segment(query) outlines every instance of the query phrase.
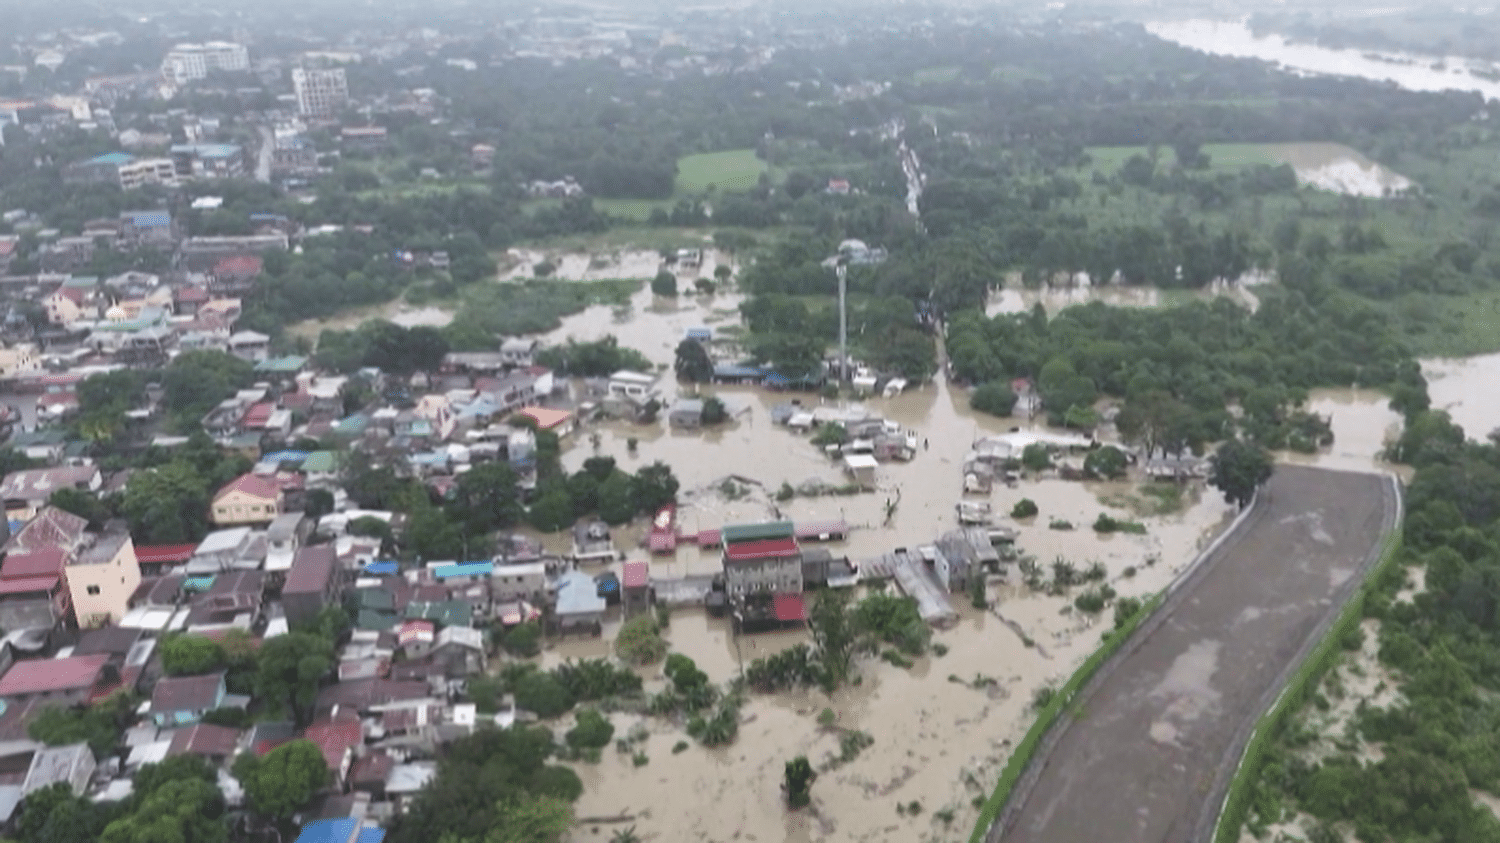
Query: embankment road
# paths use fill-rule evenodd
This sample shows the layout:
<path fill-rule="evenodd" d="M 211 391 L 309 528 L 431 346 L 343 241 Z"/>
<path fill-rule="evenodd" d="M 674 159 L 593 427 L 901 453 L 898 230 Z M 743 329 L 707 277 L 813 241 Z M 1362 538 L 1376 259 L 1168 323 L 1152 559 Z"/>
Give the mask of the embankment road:
<path fill-rule="evenodd" d="M 1391 477 L 1280 464 L 1248 514 L 1176 584 L 1162 606 L 1108 664 L 1102 667 L 1047 736 L 985 840 L 996 843 L 1208 843 L 1228 786 L 1255 725 L 1382 553 L 1383 540 L 1400 517 L 1400 490 Z"/>

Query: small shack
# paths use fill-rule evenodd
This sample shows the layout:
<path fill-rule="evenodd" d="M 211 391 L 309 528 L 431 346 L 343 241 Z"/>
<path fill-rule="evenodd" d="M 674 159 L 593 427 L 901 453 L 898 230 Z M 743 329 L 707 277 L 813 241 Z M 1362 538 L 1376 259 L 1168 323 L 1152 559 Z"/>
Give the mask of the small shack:
<path fill-rule="evenodd" d="M 873 489 L 876 484 L 876 471 L 879 463 L 872 454 L 851 454 L 844 457 L 844 465 L 846 473 L 854 484 L 864 489 Z"/>
<path fill-rule="evenodd" d="M 573 569 L 560 575 L 555 583 L 555 605 L 551 620 L 555 631 L 561 633 L 577 631 L 598 635 L 602 630 L 602 618 L 606 608 L 606 600 L 598 595 L 598 587 L 591 576 Z"/>
<path fill-rule="evenodd" d="M 701 427 L 704 404 L 703 400 L 694 398 L 679 398 L 673 404 L 668 414 L 669 426 L 673 428 L 693 430 Z"/>
<path fill-rule="evenodd" d="M 651 606 L 648 562 L 642 561 L 630 561 L 623 566 L 622 589 L 622 606 L 625 617 L 628 618 L 643 612 L 650 612 Z"/>

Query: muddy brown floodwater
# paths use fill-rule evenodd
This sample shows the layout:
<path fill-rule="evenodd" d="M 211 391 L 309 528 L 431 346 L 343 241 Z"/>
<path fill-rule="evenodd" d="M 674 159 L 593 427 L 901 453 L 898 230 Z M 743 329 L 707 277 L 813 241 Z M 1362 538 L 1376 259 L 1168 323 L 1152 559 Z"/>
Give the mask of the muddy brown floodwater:
<path fill-rule="evenodd" d="M 961 621 L 933 638 L 948 648 L 944 656 L 928 655 L 907 671 L 876 660 L 860 663 L 860 684 L 835 693 L 751 695 L 736 742 L 726 748 L 670 751 L 686 734 L 680 723 L 616 713 L 618 735 L 640 723 L 652 731 L 644 749 L 651 763 L 636 768 L 628 756 L 608 751 L 598 765 L 578 765 L 587 787 L 575 808 L 581 818 L 628 814 L 646 840 L 864 841 L 966 838 L 975 821 L 974 797 L 987 795 L 1012 746 L 1030 724 L 1029 703 L 1039 687 L 1060 684 L 1096 648 L 1111 616 L 1092 618 L 1073 612 L 1071 598 L 1033 594 L 1013 581 L 991 588 L 998 605 L 989 612 L 974 610 L 960 594 Z M 718 430 L 690 433 L 617 422 L 594 425 L 574 434 L 562 459 L 570 472 L 594 454 L 613 456 L 628 471 L 662 459 L 682 481 L 681 521 L 685 532 L 780 515 L 796 520 L 844 518 L 854 530 L 832 550 L 856 560 L 927 542 L 954 526 L 964 456 L 975 437 L 1026 425 L 1025 421 L 979 417 L 967 407 L 967 394 L 940 380 L 891 399 L 870 399 L 868 408 L 915 430 L 927 445 L 912 462 L 882 464 L 876 492 L 853 496 L 797 498 L 777 505 L 773 495 L 783 482 L 796 486 L 810 479 L 842 484 L 841 470 L 806 439 L 770 422 L 769 408 L 793 397 L 814 406 L 817 396 L 768 394 L 756 388 L 712 388 L 736 413 L 734 422 Z M 1133 511 L 1100 503 L 1140 498 L 1133 483 L 1085 484 L 1046 479 L 998 489 L 989 496 L 996 512 L 1007 512 L 1023 496 L 1039 504 L 1040 517 L 1017 524 L 1020 548 L 1046 565 L 1056 558 L 1105 564 L 1112 587 L 1129 597 L 1161 590 L 1227 519 L 1228 508 L 1216 494 L 1190 490 L 1180 513 L 1143 518 L 1148 534 L 1100 536 L 1087 528 L 1101 511 L 1135 518 Z M 665 302 L 642 290 L 627 309 L 597 307 L 568 318 L 548 340 L 597 338 L 611 333 L 665 369 L 660 385 L 668 403 L 679 390 L 669 372 L 676 345 L 689 327 L 738 325 L 736 294 Z M 676 611 L 667 634 L 674 650 L 692 657 L 716 682 L 730 679 L 747 662 L 807 639 L 802 631 L 740 637 L 737 646 L 724 621 L 708 618 L 700 608 Z M 788 814 L 779 791 L 785 761 L 804 753 L 818 765 L 839 751 L 838 733 L 818 726 L 816 716 L 826 706 L 837 712 L 839 726 L 868 732 L 876 741 L 855 760 L 818 778 L 811 810 Z M 719 556 L 684 545 L 672 556 L 651 558 L 654 577 L 712 573 L 720 568 Z M 555 642 L 543 655 L 544 664 L 606 654 L 619 622 L 611 622 L 602 639 Z M 639 525 L 616 534 L 633 558 L 645 558 Z M 582 826 L 573 832 L 573 841 L 606 840 L 611 828 Z M 658 667 L 645 670 L 648 692 L 664 686 Z M 1079 525 L 1072 532 L 1048 529 L 1053 517 Z M 885 518 L 886 499 L 900 500 L 888 525 Z M 546 536 L 549 547 L 566 549 L 564 536 Z M 919 802 L 920 814 L 895 810 Z M 741 478 L 727 495 L 723 480 Z"/>

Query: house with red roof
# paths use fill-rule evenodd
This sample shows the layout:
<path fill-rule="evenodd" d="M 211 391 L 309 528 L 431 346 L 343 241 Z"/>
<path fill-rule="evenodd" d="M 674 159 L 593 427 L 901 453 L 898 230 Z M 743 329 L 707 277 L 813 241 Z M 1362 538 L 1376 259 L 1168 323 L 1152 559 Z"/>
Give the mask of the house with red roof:
<path fill-rule="evenodd" d="M 322 753 L 336 788 L 342 792 L 354 760 L 355 750 L 363 741 L 363 726 L 357 715 L 352 712 L 336 711 L 332 717 L 315 722 L 305 730 L 304 737 L 317 745 Z"/>
<path fill-rule="evenodd" d="M 263 259 L 256 255 L 233 255 L 222 258 L 214 264 L 209 274 L 209 290 L 217 296 L 240 296 L 253 290 L 256 280 L 263 271 Z"/>
<path fill-rule="evenodd" d="M 7 705 L 17 705 L 37 701 L 64 706 L 86 703 L 99 692 L 106 692 L 118 683 L 107 671 L 109 656 L 103 653 L 61 658 L 17 661 L 0 677 L 0 700 L 6 701 Z"/>
<path fill-rule="evenodd" d="M 281 487 L 272 479 L 247 472 L 217 491 L 212 501 L 210 517 L 212 522 L 219 527 L 269 523 L 281 514 L 283 500 Z"/>
<path fill-rule="evenodd" d="M 64 575 L 69 553 L 60 547 L 40 547 L 30 552 L 9 552 L 0 566 L 0 628 L 9 630 L 58 628 L 72 616 L 72 600 Z"/>

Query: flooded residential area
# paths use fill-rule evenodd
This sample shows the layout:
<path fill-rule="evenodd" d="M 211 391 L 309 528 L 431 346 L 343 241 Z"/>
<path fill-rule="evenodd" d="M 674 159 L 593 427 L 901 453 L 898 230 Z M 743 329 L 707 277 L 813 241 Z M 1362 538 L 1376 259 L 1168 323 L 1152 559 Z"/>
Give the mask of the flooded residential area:
<path fill-rule="evenodd" d="M 1245 843 L 1500 842 L 1500 592 L 1500 273 L 1500 9 L 1128 3 L 476 3 L 471 0 L 271 0 L 245 6 L 94 3 L 10 4 L 0 54 L 0 589 L 0 843 Z"/>
<path fill-rule="evenodd" d="M 1106 567 L 1106 583 L 1122 597 L 1152 596 L 1168 586 L 1228 524 L 1236 511 L 1200 479 L 1185 481 L 1175 511 L 1161 515 L 1143 476 L 1112 482 L 1065 481 L 1051 471 L 978 496 L 963 494 L 963 462 L 976 441 L 1014 431 L 1067 435 L 1025 419 L 994 418 L 968 408 L 968 390 L 950 386 L 942 376 L 892 397 L 835 400 L 752 387 L 678 385 L 670 372 L 676 343 L 695 326 L 736 336 L 738 293 L 665 301 L 643 288 L 628 308 L 597 306 L 566 319 L 547 340 L 617 338 L 658 365 L 664 404 L 687 392 L 716 395 L 727 404 L 733 421 L 718 428 L 689 431 L 622 421 L 580 426 L 563 457 L 570 472 L 592 456 L 610 456 L 628 471 L 659 461 L 671 465 L 682 483 L 677 522 L 689 534 L 729 524 L 780 519 L 848 524 L 848 537 L 826 548 L 858 564 L 899 547 L 921 545 L 958 526 L 956 502 L 982 500 L 1015 535 L 1015 549 L 1046 567 L 1056 560 Z M 577 806 L 579 817 L 627 818 L 643 832 L 708 840 L 748 839 L 749 830 L 785 826 L 777 840 L 961 839 L 973 825 L 977 805 L 1033 719 L 1037 692 L 1063 683 L 1096 648 L 1111 625 L 1108 612 L 1092 616 L 1073 608 L 1074 592 L 1056 596 L 1026 587 L 1014 561 L 988 583 L 989 610 L 973 609 L 964 594 L 952 595 L 959 619 L 934 633 L 943 655 L 931 651 L 906 670 L 869 656 L 859 660 L 857 683 L 829 695 L 815 690 L 749 695 L 735 744 L 671 752 L 684 735 L 681 725 L 646 715 L 615 714 L 619 729 L 648 728 L 650 765 L 634 766 L 627 754 L 606 753 L 600 764 L 578 766 L 587 787 Z M 873 492 L 775 499 L 778 488 L 831 487 L 845 483 L 842 467 L 807 437 L 772 421 L 773 410 L 791 399 L 809 407 L 855 405 L 916 432 L 923 445 L 908 462 L 881 462 Z M 1400 418 L 1380 391 L 1314 390 L 1307 409 L 1330 419 L 1335 443 L 1318 454 L 1285 454 L 1289 461 L 1345 470 L 1390 472 L 1381 452 L 1400 433 Z M 730 682 L 751 662 L 810 639 L 800 630 L 735 635 L 730 621 L 686 606 L 673 611 L 666 638 L 717 682 Z M 853 760 L 820 778 L 810 813 L 787 815 L 782 807 L 781 768 L 786 758 L 805 753 L 816 765 L 839 755 L 842 730 L 863 731 L 876 739 Z M 616 543 L 631 558 L 648 558 L 652 578 L 708 577 L 722 570 L 720 550 L 681 543 L 672 554 L 646 553 L 644 525 L 616 531 Z M 543 665 L 607 655 L 620 620 L 606 622 L 602 638 L 555 641 L 544 652 Z M 1143 523 L 1144 535 L 1100 534 L 1089 528 L 1100 513 Z M 1063 291 L 1069 298 L 1055 302 L 1033 294 L 1005 311 L 1078 302 L 1078 293 Z M 1004 517 L 1022 497 L 1037 503 L 1038 516 L 1018 520 Z M 583 824 L 572 833 L 575 841 L 598 839 L 612 827 Z M 658 669 L 644 668 L 648 692 L 668 684 Z M 539 536 L 553 551 L 567 553 L 568 535 Z M 1141 306 L 1160 306 L 1149 291 L 1134 290 Z M 1455 411 L 1461 413 L 1461 384 L 1449 382 Z M 837 715 L 836 728 L 818 723 L 825 707 Z M 1051 529 L 1064 520 L 1074 529 Z"/>

